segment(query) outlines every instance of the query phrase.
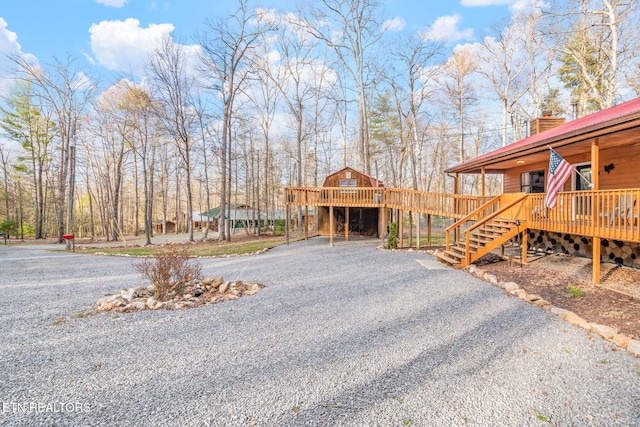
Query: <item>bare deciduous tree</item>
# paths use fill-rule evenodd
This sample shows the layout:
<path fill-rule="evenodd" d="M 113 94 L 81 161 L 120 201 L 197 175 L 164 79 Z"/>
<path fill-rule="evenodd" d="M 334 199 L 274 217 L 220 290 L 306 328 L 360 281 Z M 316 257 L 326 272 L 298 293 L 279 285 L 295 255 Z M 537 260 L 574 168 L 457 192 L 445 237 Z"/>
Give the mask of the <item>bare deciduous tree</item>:
<path fill-rule="evenodd" d="M 468 48 L 464 47 L 455 50 L 445 65 L 444 70 L 442 84 L 445 95 L 451 102 L 458 125 L 459 140 L 458 149 L 459 161 L 462 162 L 466 160 L 465 151 L 465 130 L 467 110 L 477 102 L 477 95 L 474 87 L 470 80 L 472 75 L 476 69 L 476 65 L 474 53 Z"/>
<path fill-rule="evenodd" d="M 383 34 L 382 29 L 381 6 L 377 0 L 321 0 L 321 7 L 312 9 L 310 15 L 307 19 L 306 29 L 317 38 L 321 40 L 334 51 L 338 60 L 350 76 L 357 94 L 358 106 L 359 154 L 361 167 L 367 174 L 371 174 L 371 157 L 369 140 L 368 117 L 368 96 L 367 91 L 372 84 L 374 75 L 371 71 L 376 70 L 374 53 Z"/>
<path fill-rule="evenodd" d="M 63 242 L 62 236 L 73 232 L 73 208 L 75 177 L 76 132 L 80 117 L 91 98 L 94 86 L 89 84 L 84 70 L 78 66 L 75 60 L 69 56 L 65 61 L 54 58 L 54 62 L 45 68 L 31 62 L 28 58 L 20 56 L 12 56 L 11 60 L 16 64 L 21 80 L 30 82 L 34 90 L 34 95 L 39 98 L 39 104 L 43 110 L 51 111 L 51 116 L 56 122 L 60 144 L 59 170 L 57 186 L 57 216 L 58 242 Z"/>
<path fill-rule="evenodd" d="M 520 35 L 513 27 L 508 26 L 501 29 L 496 29 L 496 36 L 484 37 L 483 48 L 479 50 L 477 58 L 480 65 L 478 72 L 486 77 L 490 87 L 500 102 L 502 110 L 502 146 L 507 145 L 508 125 L 509 118 L 513 117 L 512 108 L 525 93 L 525 86 L 522 78 L 527 65 L 526 57 L 521 52 L 523 45 Z"/>
<path fill-rule="evenodd" d="M 222 135 L 221 154 L 222 186 L 220 224 L 220 239 L 231 240 L 230 223 L 225 218 L 225 213 L 229 212 L 232 177 L 231 173 L 232 163 L 231 154 L 233 121 L 235 117 L 235 101 L 247 72 L 248 63 L 252 57 L 249 53 L 256 45 L 261 36 L 273 26 L 260 14 L 254 14 L 249 9 L 247 0 L 240 0 L 238 8 L 234 13 L 215 19 L 208 19 L 205 23 L 207 28 L 200 37 L 200 42 L 203 52 L 201 59 L 203 70 L 208 79 L 208 88 L 218 93 L 222 102 Z"/>
<path fill-rule="evenodd" d="M 46 114 L 52 111 L 44 110 L 33 104 L 36 99 L 33 94 L 29 80 L 16 84 L 13 91 L 5 100 L 6 108 L 0 108 L 1 115 L 0 126 L 8 138 L 20 144 L 26 156 L 18 157 L 18 161 L 24 165 L 24 169 L 31 175 L 33 186 L 35 229 L 35 238 L 40 239 L 44 237 L 44 220 L 47 208 L 46 197 L 46 179 L 53 157 L 53 146 L 52 141 L 57 135 L 55 123 Z"/>
<path fill-rule="evenodd" d="M 187 201 L 186 224 L 189 235 L 189 241 L 194 241 L 193 232 L 193 219 L 192 162 L 191 156 L 193 148 L 193 133 L 197 118 L 191 101 L 193 93 L 196 88 L 195 76 L 189 66 L 194 58 L 190 53 L 187 46 L 176 43 L 168 36 L 163 38 L 162 42 L 150 57 L 148 65 L 156 91 L 156 97 L 159 102 L 156 114 L 163 123 L 165 129 L 174 142 L 185 170 L 185 180 Z M 177 209 L 177 218 L 181 215 Z"/>
<path fill-rule="evenodd" d="M 554 48 L 564 64 L 565 84 L 572 90 L 575 100 L 578 104 L 578 115 L 583 115 L 590 109 L 604 109 L 614 105 L 620 89 L 621 74 L 629 62 L 635 59 L 639 44 L 636 28 L 637 20 L 636 0 L 573 0 L 562 4 L 555 2 L 542 10 L 547 20 L 543 32 L 552 39 Z"/>
<path fill-rule="evenodd" d="M 422 150 L 421 143 L 424 139 L 419 136 L 419 124 L 425 116 L 424 103 L 428 100 L 433 89 L 433 81 L 441 69 L 434 62 L 441 56 L 443 45 L 438 42 L 429 42 L 418 36 L 398 39 L 392 46 L 390 57 L 398 61 L 397 65 L 391 64 L 386 68 L 394 71 L 391 81 L 400 115 L 406 123 L 406 128 L 413 189 L 418 189 L 418 184 L 421 180 L 420 166 L 422 165 Z M 404 94 L 404 99 L 399 99 L 398 94 Z"/>

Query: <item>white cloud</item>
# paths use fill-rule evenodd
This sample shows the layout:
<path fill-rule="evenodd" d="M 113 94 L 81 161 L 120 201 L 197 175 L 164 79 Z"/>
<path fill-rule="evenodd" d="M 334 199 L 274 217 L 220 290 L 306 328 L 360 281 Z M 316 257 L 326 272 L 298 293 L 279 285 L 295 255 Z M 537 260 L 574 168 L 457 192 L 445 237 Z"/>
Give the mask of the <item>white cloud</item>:
<path fill-rule="evenodd" d="M 462 17 L 456 13 L 455 15 L 439 17 L 429 28 L 425 30 L 422 36 L 425 39 L 439 41 L 446 41 L 450 42 L 464 40 L 472 40 L 474 31 L 471 27 L 463 30 L 458 29 L 458 25 L 462 22 Z"/>
<path fill-rule="evenodd" d="M 521 0 L 461 0 L 461 6 L 472 7 L 498 6 L 508 5 L 512 5 L 519 2 Z"/>
<path fill-rule="evenodd" d="M 170 24 L 152 24 L 145 28 L 140 27 L 139 19 L 130 18 L 123 21 L 103 21 L 98 24 L 93 24 L 89 30 L 92 50 L 99 64 L 111 70 L 130 72 L 141 75 L 148 55 L 155 48 L 165 35 L 170 34 L 175 28 Z"/>
<path fill-rule="evenodd" d="M 543 0 L 461 0 L 461 5 L 468 7 L 476 7 L 499 6 L 509 6 L 509 9 L 513 11 L 527 9 L 533 6 L 544 4 L 546 2 Z"/>
<path fill-rule="evenodd" d="M 543 0 L 518 0 L 510 3 L 510 9 L 513 11 L 525 11 L 533 9 L 541 9 L 542 7 L 549 8 L 552 6 Z"/>
<path fill-rule="evenodd" d="M 400 18 L 393 18 L 393 19 L 385 21 L 383 24 L 383 31 L 389 30 L 390 31 L 400 31 L 404 29 L 406 25 L 406 23 L 404 19 Z"/>
<path fill-rule="evenodd" d="M 129 0 L 96 0 L 96 3 L 106 5 L 104 6 L 120 8 L 124 6 L 128 1 Z"/>
<path fill-rule="evenodd" d="M 17 41 L 18 38 L 16 33 L 9 30 L 7 23 L 1 16 L 0 18 L 0 53 L 7 55 L 11 55 L 15 54 L 20 53 L 21 49 L 20 45 Z"/>
<path fill-rule="evenodd" d="M 36 58 L 32 55 L 23 53 L 21 47 L 18 41 L 18 37 L 16 33 L 9 30 L 7 22 L 0 16 L 0 91 L 4 89 L 2 88 L 10 81 L 1 77 L 9 77 L 14 70 L 15 72 L 15 64 L 11 61 L 10 57 L 20 57 L 33 64 L 37 64 Z"/>

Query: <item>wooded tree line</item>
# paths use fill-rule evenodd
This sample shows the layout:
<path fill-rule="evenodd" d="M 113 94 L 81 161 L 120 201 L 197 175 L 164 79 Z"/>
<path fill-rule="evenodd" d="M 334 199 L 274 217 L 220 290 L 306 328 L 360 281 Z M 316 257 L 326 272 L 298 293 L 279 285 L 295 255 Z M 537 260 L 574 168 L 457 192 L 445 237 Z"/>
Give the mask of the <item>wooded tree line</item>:
<path fill-rule="evenodd" d="M 327 174 L 348 165 L 380 178 L 387 186 L 451 193 L 453 181 L 443 173 L 447 167 L 527 136 L 527 122 L 544 109 L 575 118 L 637 96 L 640 91 L 638 16 L 634 0 L 576 0 L 532 5 L 515 11 L 509 24 L 497 26 L 479 42 L 452 47 L 431 31 L 398 37 L 378 0 L 323 0 L 284 15 L 239 1 L 237 9 L 227 15 L 205 19 L 191 46 L 166 36 L 148 56 L 145 79 L 123 78 L 105 87 L 73 56 L 36 64 L 27 57 L 11 57 L 17 73 L 0 109 L 0 125 L 6 142 L 0 146 L 1 186 L 0 229 L 41 239 L 71 233 L 84 237 L 106 236 L 116 241 L 126 235 L 162 233 L 166 221 L 176 221 L 176 232 L 193 233 L 192 213 L 221 208 L 220 239 L 231 240 L 231 214 L 238 205 L 251 206 L 272 219 L 283 206 L 283 186 L 319 186 Z M 479 178 L 462 180 L 462 193 L 479 195 Z M 488 177 L 489 192 L 500 193 L 500 177 Z"/>

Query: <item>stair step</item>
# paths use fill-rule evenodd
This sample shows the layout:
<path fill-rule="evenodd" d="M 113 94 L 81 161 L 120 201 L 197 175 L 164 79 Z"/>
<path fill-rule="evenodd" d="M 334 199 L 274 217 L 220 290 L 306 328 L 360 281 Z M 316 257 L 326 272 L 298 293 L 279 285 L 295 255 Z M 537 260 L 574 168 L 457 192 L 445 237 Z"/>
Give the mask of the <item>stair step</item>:
<path fill-rule="evenodd" d="M 451 258 L 460 260 L 465 258 L 465 256 L 464 252 L 462 253 L 457 252 L 449 250 L 445 250 L 444 253 L 445 254 L 449 257 Z"/>
<path fill-rule="evenodd" d="M 504 230 L 508 230 L 511 228 L 507 227 L 486 225 L 487 224 L 477 229 L 478 231 L 483 232 L 503 232 Z"/>
<path fill-rule="evenodd" d="M 470 242 L 476 242 L 484 245 L 493 241 L 493 239 L 486 239 L 481 237 L 471 236 L 470 238 Z"/>
<path fill-rule="evenodd" d="M 469 238 L 469 242 L 481 243 L 482 244 L 489 243 L 493 242 L 494 239 L 485 239 L 478 237 L 477 238 L 475 234 L 472 234 Z M 458 240 L 458 241 L 454 243 L 454 245 L 465 248 L 466 243 L 462 240 Z M 499 235 L 495 237 L 500 237 Z"/>
<path fill-rule="evenodd" d="M 450 250 L 456 251 L 463 257 L 465 257 L 466 247 L 465 249 L 464 245 L 456 245 L 458 246 L 454 246 L 450 247 Z M 472 253 L 476 252 L 475 249 L 476 248 L 472 245 L 470 245 L 471 250 L 469 251 Z"/>
<path fill-rule="evenodd" d="M 515 227 L 515 225 L 498 224 L 488 223 L 479 229 L 496 230 L 505 230 L 507 231 Z"/>
<path fill-rule="evenodd" d="M 436 256 L 438 260 L 445 263 L 454 266 L 461 263 L 459 259 L 455 259 L 448 257 L 445 253 L 441 253 L 439 252 Z"/>
<path fill-rule="evenodd" d="M 490 241 L 494 240 L 496 238 L 501 237 L 504 233 L 495 234 L 491 234 L 479 233 L 475 236 L 487 239 Z"/>
<path fill-rule="evenodd" d="M 472 241 L 470 241 L 470 245 L 468 246 L 473 249 L 472 252 L 475 252 L 476 249 L 482 248 L 485 246 L 476 244 Z M 465 246 L 465 243 L 463 242 L 457 242 L 450 248 L 455 249 L 460 248 L 462 251 Z"/>
<path fill-rule="evenodd" d="M 489 221 L 491 222 L 510 223 L 515 224 L 515 222 L 516 220 L 508 218 L 493 218 L 493 219 Z"/>

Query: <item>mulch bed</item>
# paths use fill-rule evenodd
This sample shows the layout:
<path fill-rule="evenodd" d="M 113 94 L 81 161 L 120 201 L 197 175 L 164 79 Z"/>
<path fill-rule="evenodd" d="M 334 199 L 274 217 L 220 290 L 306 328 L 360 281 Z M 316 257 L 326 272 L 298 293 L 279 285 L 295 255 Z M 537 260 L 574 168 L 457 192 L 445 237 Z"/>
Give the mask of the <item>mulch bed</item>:
<path fill-rule="evenodd" d="M 555 306 L 572 311 L 589 322 L 602 324 L 618 328 L 620 332 L 634 339 L 640 339 L 640 270 L 603 263 L 601 284 L 597 286 L 592 284 L 591 273 L 591 260 L 559 254 L 546 255 L 524 265 L 514 262 L 513 258 L 505 259 L 492 253 L 474 263 L 480 268 L 494 275 L 502 282 L 514 282 L 529 293 L 538 294 Z M 576 290 L 585 292 L 582 296 L 576 296 Z"/>

